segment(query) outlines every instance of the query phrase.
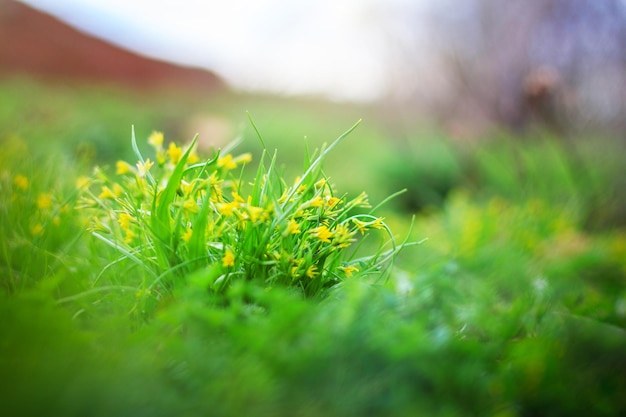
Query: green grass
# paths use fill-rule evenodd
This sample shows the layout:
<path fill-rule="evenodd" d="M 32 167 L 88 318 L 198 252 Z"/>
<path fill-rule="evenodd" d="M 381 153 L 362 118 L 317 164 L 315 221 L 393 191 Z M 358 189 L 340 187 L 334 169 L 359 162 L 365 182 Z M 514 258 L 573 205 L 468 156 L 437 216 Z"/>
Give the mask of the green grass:
<path fill-rule="evenodd" d="M 575 148 L 555 138 L 524 141 L 511 137 L 469 146 L 449 141 L 444 135 L 411 133 L 411 148 L 389 136 L 376 119 L 367 120 L 346 136 L 341 136 L 357 118 L 354 109 L 336 110 L 309 103 L 286 103 L 268 98 L 222 97 L 213 101 L 165 94 L 150 98 L 89 88 L 68 89 L 6 83 L 0 105 L 0 377 L 0 407 L 6 415 L 143 415 L 436 416 L 619 415 L 625 412 L 626 233 L 620 220 L 619 184 L 624 165 L 619 143 L 601 141 L 616 151 L 602 155 L 598 143 L 574 142 Z M 184 103 L 245 122 L 238 147 L 198 151 L 189 137 L 177 137 L 177 127 L 162 121 L 186 117 Z M 386 202 L 384 197 L 404 187 L 408 192 Z M 364 207 L 364 190 L 375 209 Z M 417 244 L 399 249 L 407 238 Z M 256 127 L 247 120 L 246 109 L 252 114 Z M 163 128 L 164 137 L 149 132 Z"/>

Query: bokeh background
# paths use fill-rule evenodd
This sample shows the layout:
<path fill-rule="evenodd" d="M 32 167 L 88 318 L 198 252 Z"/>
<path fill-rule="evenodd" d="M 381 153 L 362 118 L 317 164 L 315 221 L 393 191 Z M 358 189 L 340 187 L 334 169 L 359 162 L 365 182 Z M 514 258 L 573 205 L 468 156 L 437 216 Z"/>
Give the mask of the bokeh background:
<path fill-rule="evenodd" d="M 260 151 L 245 112 L 250 114 L 273 144 L 284 148 L 286 162 L 303 149 L 305 136 L 315 146 L 332 139 L 358 119 L 365 120 L 348 159 L 335 162 L 350 166 L 349 174 L 336 175 L 349 188 L 372 184 L 378 198 L 405 187 L 410 191 L 399 200 L 409 212 L 441 204 L 451 189 L 482 184 L 490 173 L 504 193 L 524 192 L 521 182 L 532 176 L 519 162 L 496 169 L 493 162 L 480 161 L 478 146 L 505 147 L 515 161 L 525 150 L 514 148 L 524 141 L 554 141 L 570 165 L 570 183 L 580 184 L 589 223 L 624 223 L 625 211 L 614 195 L 622 185 L 617 172 L 601 174 L 614 177 L 615 189 L 593 183 L 586 159 L 603 168 L 620 166 L 614 148 L 623 145 L 626 115 L 626 4 L 620 0 L 601 1 L 551 0 L 499 2 L 489 0 L 458 2 L 417 0 L 316 2 L 254 1 L 212 2 L 187 0 L 178 2 L 3 0 L 0 15 L 0 72 L 3 82 L 2 104 L 25 119 L 10 117 L 2 124 L 5 134 L 23 132 L 22 136 L 41 142 L 30 130 L 46 124 L 45 146 L 69 147 L 67 152 L 104 160 L 123 154 L 132 124 L 143 138 L 153 129 L 163 131 L 171 140 L 188 141 L 197 133 L 204 147 L 221 147 L 239 137 L 246 137 L 243 148 Z M 571 185 L 535 185 L 545 196 L 571 194 Z M 541 158 L 546 158 L 545 151 L 533 150 Z M 541 162 L 542 170 L 556 164 Z"/>
<path fill-rule="evenodd" d="M 474 0 L 464 2 L 416 0 L 368 1 L 233 1 L 228 4 L 188 0 L 178 2 L 37 0 L 21 2 L 4 0 L 3 7 L 2 73 L 30 73 L 96 81 L 125 72 L 122 55 L 110 56 L 111 51 L 90 36 L 140 56 L 211 71 L 232 90 L 290 95 L 308 95 L 344 101 L 392 103 L 422 117 L 435 118 L 458 134 L 479 134 L 492 122 L 520 128 L 535 120 L 558 128 L 599 126 L 618 129 L 624 127 L 625 6 L 623 1 L 538 0 L 533 2 Z M 137 70 L 131 83 L 142 84 L 144 74 Z M 98 73 L 83 61 L 92 61 L 91 67 L 105 66 Z M 209 79 L 197 83 L 209 88 Z"/>

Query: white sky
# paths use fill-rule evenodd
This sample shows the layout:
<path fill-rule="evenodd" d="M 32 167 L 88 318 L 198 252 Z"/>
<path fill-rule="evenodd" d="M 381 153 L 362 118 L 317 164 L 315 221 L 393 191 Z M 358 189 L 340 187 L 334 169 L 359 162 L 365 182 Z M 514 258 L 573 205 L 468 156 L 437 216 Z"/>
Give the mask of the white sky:
<path fill-rule="evenodd" d="M 323 94 L 336 99 L 364 100 L 375 99 L 385 92 L 390 74 L 389 33 L 396 19 L 408 10 L 421 10 L 433 0 L 175 0 L 21 0 L 27 3 L 61 17 L 75 26 L 133 50 L 152 56 L 211 69 L 236 87 L 251 90 L 296 94 Z"/>

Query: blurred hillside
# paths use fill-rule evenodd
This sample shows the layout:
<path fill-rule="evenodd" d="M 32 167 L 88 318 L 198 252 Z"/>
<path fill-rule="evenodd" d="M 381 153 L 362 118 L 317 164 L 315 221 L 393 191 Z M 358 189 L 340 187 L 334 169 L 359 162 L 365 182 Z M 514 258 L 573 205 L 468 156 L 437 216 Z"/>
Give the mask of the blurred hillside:
<path fill-rule="evenodd" d="M 31 76 L 48 81 L 80 81 L 118 84 L 125 87 L 141 88 L 168 87 L 184 88 L 190 90 L 211 91 L 225 88 L 224 82 L 214 74 L 207 70 L 185 67 L 141 56 L 81 32 L 49 15 L 32 8 L 22 3 L 11 0 L 0 0 L 0 77 L 19 76 Z"/>

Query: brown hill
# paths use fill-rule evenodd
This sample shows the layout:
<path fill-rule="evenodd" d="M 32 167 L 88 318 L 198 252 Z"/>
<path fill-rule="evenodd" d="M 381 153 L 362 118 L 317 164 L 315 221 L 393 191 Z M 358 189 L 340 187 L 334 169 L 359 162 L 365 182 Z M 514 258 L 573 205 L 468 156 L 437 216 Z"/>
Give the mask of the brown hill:
<path fill-rule="evenodd" d="M 14 0 L 0 0 L 0 78 L 13 75 L 27 75 L 54 81 L 76 81 L 120 84 L 136 88 L 177 87 L 206 91 L 214 90 L 225 87 L 224 82 L 214 74 L 205 70 L 180 66 L 141 56 L 108 43 L 73 28 L 53 17 Z"/>

